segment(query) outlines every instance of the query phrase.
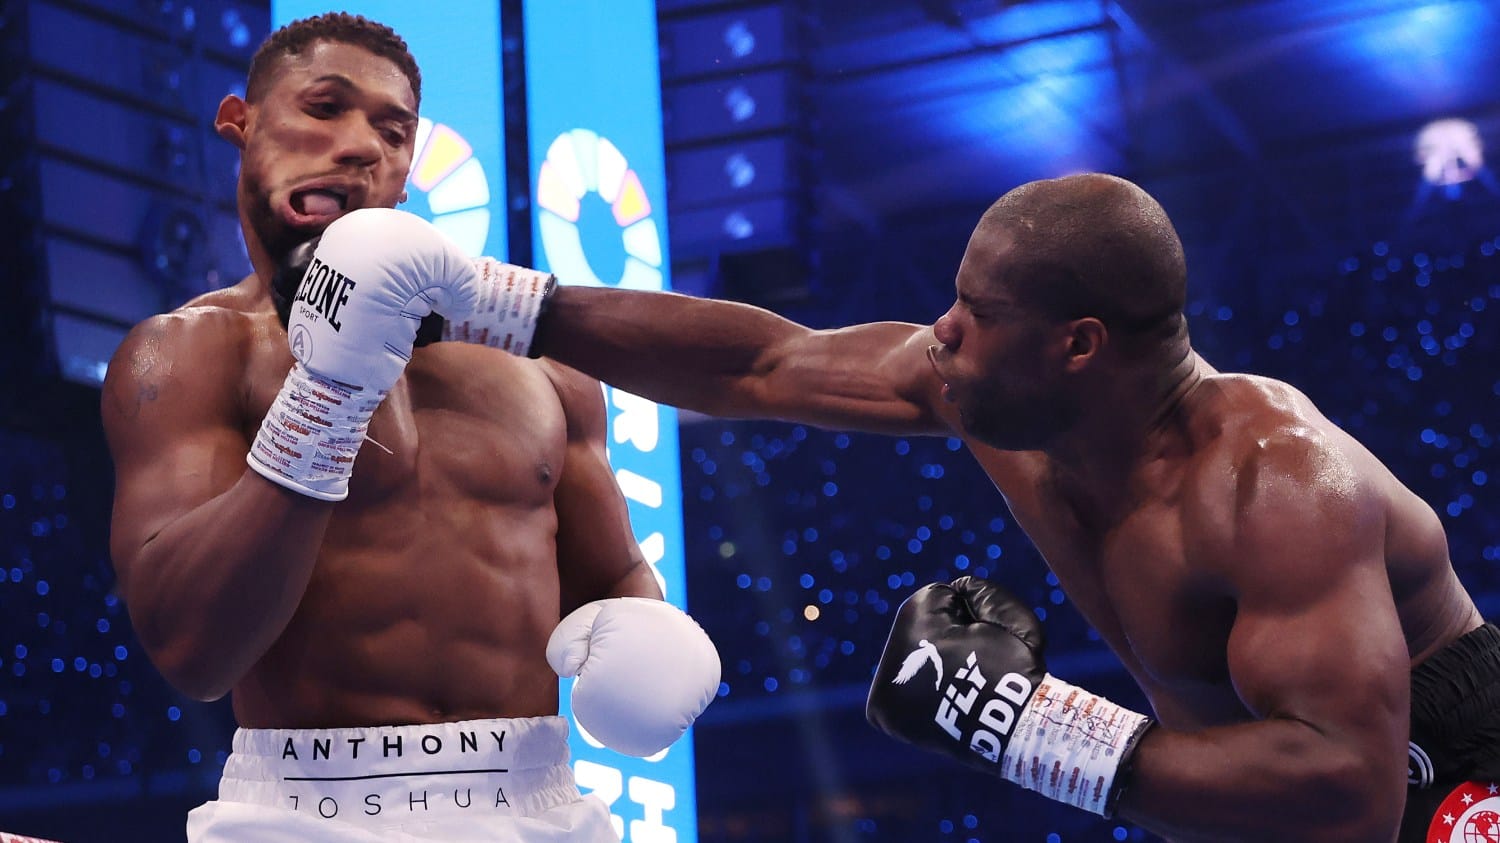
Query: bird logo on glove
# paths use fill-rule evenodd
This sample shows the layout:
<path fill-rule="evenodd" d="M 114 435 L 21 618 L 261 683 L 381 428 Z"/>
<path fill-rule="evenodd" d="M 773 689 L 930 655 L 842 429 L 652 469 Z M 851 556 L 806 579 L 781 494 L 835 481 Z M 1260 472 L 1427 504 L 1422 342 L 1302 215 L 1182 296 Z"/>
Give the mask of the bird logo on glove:
<path fill-rule="evenodd" d="M 943 673 L 943 666 L 937 648 L 925 639 L 921 639 L 915 649 L 905 657 L 896 675 L 892 680 L 893 684 L 906 684 L 919 672 L 923 665 L 931 663 L 936 670 L 935 685 L 935 690 L 940 690 Z"/>

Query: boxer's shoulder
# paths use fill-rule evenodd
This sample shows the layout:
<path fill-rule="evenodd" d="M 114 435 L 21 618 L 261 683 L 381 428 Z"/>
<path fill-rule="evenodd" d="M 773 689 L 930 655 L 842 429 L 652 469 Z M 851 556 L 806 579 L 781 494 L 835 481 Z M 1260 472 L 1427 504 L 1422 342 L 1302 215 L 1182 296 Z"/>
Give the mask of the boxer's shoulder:
<path fill-rule="evenodd" d="M 278 326 L 273 312 L 268 315 L 221 295 L 207 294 L 166 313 L 155 315 L 135 325 L 117 347 L 108 367 L 103 388 L 104 397 L 125 396 L 125 403 L 104 401 L 106 411 L 115 404 L 139 409 L 141 396 L 150 396 L 155 404 L 181 408 L 182 402 L 227 418 L 239 406 L 243 383 L 254 359 L 279 353 L 271 339 Z M 279 352 L 291 364 L 282 333 Z"/>
<path fill-rule="evenodd" d="M 1199 413 L 1251 427 L 1276 423 L 1281 420 L 1303 415 L 1311 405 L 1309 399 L 1300 391 L 1286 382 L 1263 376 L 1238 373 L 1217 373 L 1204 378 L 1194 392 Z"/>
<path fill-rule="evenodd" d="M 565 405 L 582 402 L 588 404 L 596 403 L 602 400 L 602 386 L 600 381 L 564 364 L 548 358 L 542 358 L 530 361 L 548 380 L 558 392 Z"/>
<path fill-rule="evenodd" d="M 1195 454 L 1212 475 L 1227 470 L 1243 483 L 1245 471 L 1290 460 L 1294 462 L 1338 458 L 1342 449 L 1336 426 L 1323 416 L 1304 394 L 1285 382 L 1258 376 L 1235 374 L 1211 375 L 1188 399 L 1187 417 Z"/>
<path fill-rule="evenodd" d="M 132 334 L 155 338 L 158 342 L 167 338 L 178 344 L 186 344 L 194 350 L 200 345 L 222 348 L 273 338 L 285 345 L 284 334 L 268 296 L 257 292 L 248 279 L 238 284 L 201 294 L 170 311 L 150 318 L 137 325 Z"/>
<path fill-rule="evenodd" d="M 1304 394 L 1286 383 L 1254 375 L 1213 376 L 1207 395 L 1203 395 L 1190 423 L 1195 429 L 1190 486 L 1182 498 L 1191 509 L 1189 540 L 1216 549 L 1209 556 L 1228 558 L 1250 530 L 1300 514 L 1350 506 L 1362 511 L 1379 499 L 1378 488 L 1351 440 L 1317 410 Z"/>
<path fill-rule="evenodd" d="M 534 362 L 548 379 L 556 392 L 570 426 L 570 430 L 587 431 L 602 427 L 605 423 L 605 411 L 602 385 L 598 380 L 570 367 L 549 359 L 543 358 Z"/>
<path fill-rule="evenodd" d="M 263 329 L 255 314 L 216 306 L 189 304 L 169 312 L 153 316 L 135 325 L 118 346 L 110 365 L 107 380 L 126 375 L 137 375 L 149 370 L 161 371 L 163 367 L 214 368 L 243 360 L 250 344 Z"/>

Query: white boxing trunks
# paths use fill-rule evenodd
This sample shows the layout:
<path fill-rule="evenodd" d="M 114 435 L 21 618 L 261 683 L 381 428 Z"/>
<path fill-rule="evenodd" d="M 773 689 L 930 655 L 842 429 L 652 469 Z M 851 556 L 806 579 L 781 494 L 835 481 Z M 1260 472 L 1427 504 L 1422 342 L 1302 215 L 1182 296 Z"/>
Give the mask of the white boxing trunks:
<path fill-rule="evenodd" d="M 188 843 L 305 843 L 309 841 L 445 841 L 449 843 L 618 843 L 605 805 L 595 797 L 580 795 L 570 768 L 566 720 L 559 717 L 465 721 L 430 725 L 304 730 L 237 730 L 219 787 L 219 798 L 190 812 L 187 824 Z"/>

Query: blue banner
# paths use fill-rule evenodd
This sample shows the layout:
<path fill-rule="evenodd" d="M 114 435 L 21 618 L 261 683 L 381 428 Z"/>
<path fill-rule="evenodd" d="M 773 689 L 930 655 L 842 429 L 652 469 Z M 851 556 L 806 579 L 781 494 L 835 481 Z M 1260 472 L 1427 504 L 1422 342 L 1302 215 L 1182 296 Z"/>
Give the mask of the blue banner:
<path fill-rule="evenodd" d="M 528 128 L 535 264 L 556 274 L 562 283 L 654 290 L 670 290 L 665 199 L 665 173 L 655 7 L 653 0 L 539 0 L 524 3 Z M 686 609 L 676 411 L 614 388 L 605 388 L 611 418 L 610 455 L 643 552 L 656 569 L 667 601 Z M 639 759 L 615 754 L 575 731 L 573 746 L 578 783 L 608 803 L 617 829 L 626 841 L 697 843 L 696 808 L 691 732 L 658 757 Z"/>

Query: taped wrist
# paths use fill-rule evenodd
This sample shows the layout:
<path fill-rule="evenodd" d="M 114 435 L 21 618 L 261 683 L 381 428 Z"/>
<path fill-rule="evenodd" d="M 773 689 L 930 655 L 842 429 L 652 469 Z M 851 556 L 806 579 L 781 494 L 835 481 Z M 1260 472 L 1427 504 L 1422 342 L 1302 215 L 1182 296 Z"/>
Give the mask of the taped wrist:
<path fill-rule="evenodd" d="M 1120 771 L 1151 722 L 1149 718 L 1047 674 L 1020 714 L 1001 760 L 1001 777 L 1050 798 L 1107 817 L 1111 815 L 1117 798 L 1116 785 L 1124 783 Z"/>
<path fill-rule="evenodd" d="M 461 321 L 447 321 L 443 330 L 442 340 L 480 344 L 506 351 L 516 356 L 538 358 L 537 331 L 556 284 L 556 278 L 549 273 L 505 263 L 485 257 L 472 260 L 480 275 L 480 293 L 478 305 L 472 315 Z"/>
<path fill-rule="evenodd" d="M 269 480 L 292 490 L 327 502 L 346 499 L 354 460 L 366 436 L 370 418 L 385 396 L 385 391 L 358 390 L 312 373 L 299 362 L 294 365 L 266 415 L 246 459 L 250 467 Z"/>

